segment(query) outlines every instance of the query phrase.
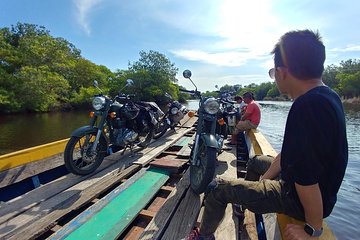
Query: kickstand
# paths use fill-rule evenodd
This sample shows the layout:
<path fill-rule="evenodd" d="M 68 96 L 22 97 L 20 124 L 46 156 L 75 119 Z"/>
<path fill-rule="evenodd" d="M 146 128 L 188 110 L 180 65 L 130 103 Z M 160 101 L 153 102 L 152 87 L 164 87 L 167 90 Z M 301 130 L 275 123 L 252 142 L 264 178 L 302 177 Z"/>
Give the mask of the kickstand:
<path fill-rule="evenodd" d="M 133 146 L 135 145 L 131 144 L 129 145 L 131 154 L 130 157 L 133 157 L 135 154 L 133 150 Z"/>
<path fill-rule="evenodd" d="M 125 152 L 127 147 L 129 146 L 126 145 L 121 153 L 121 155 L 124 155 Z"/>

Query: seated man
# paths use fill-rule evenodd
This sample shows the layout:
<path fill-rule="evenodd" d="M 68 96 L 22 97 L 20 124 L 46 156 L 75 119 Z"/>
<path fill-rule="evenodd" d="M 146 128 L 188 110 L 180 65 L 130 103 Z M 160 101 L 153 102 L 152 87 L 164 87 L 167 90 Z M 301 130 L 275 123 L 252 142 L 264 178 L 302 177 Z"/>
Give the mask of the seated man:
<path fill-rule="evenodd" d="M 243 131 L 252 129 L 256 129 L 260 122 L 261 116 L 260 108 L 257 102 L 255 102 L 253 95 L 251 92 L 247 92 L 243 94 L 243 99 L 246 104 L 247 104 L 245 112 L 241 115 L 241 120 L 237 123 L 236 128 L 235 134 L 236 134 Z"/>
<path fill-rule="evenodd" d="M 279 91 L 283 94 L 288 94 L 294 101 L 288 114 L 281 152 L 272 162 L 269 168 L 258 181 L 249 181 L 241 179 L 227 180 L 218 179 L 210 185 L 205 200 L 205 207 L 200 229 L 195 229 L 188 239 L 214 239 L 213 235 L 222 219 L 228 203 L 238 204 L 243 206 L 255 213 L 283 213 L 298 220 L 306 222 L 304 225 L 288 224 L 285 229 L 285 239 L 308 239 L 321 236 L 323 218 L 329 216 L 335 205 L 339 189 L 345 174 L 348 158 L 348 149 L 344 111 L 340 97 L 322 82 L 323 65 L 325 60 L 325 48 L 318 33 L 308 30 L 289 32 L 282 36 L 272 52 L 274 56 L 274 67 L 269 72 L 270 77 L 275 79 Z"/>

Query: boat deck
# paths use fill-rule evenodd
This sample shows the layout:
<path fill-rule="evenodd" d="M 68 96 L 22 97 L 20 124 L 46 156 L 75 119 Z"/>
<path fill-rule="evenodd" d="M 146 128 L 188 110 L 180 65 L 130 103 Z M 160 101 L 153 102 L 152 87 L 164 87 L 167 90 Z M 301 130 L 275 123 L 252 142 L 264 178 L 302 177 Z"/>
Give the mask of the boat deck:
<path fill-rule="evenodd" d="M 196 122 L 196 118 L 186 120 L 176 132 L 168 131 L 166 135 L 156 141 L 152 142 L 150 146 L 142 150 L 138 149 L 134 154 L 127 152 L 122 156 L 120 151 L 105 158 L 102 164 L 95 173 L 87 176 L 78 176 L 71 174 L 66 174 L 46 183 L 42 183 L 36 170 L 32 176 L 29 166 L 23 167 L 26 171 L 11 169 L 2 172 L 4 182 L 20 184 L 24 179 L 31 178 L 36 188 L 6 202 L 0 202 L 0 239 L 99 239 L 181 239 L 188 235 L 192 228 L 200 223 L 201 215 L 201 209 L 203 202 L 203 195 L 194 194 L 189 187 L 189 179 L 188 158 L 190 153 L 189 142 L 191 142 L 195 132 L 193 126 Z M 217 175 L 228 177 L 237 177 L 237 171 L 235 149 L 231 151 L 225 151 L 219 155 L 219 163 L 217 169 Z M 236 239 L 239 231 L 238 224 L 238 218 L 233 215 L 230 204 L 227 210 L 227 216 L 216 233 L 220 239 Z M 32 165 L 42 162 L 41 166 L 54 163 L 54 168 L 57 168 L 61 158 L 61 156 L 52 156 L 47 159 L 27 164 Z"/>

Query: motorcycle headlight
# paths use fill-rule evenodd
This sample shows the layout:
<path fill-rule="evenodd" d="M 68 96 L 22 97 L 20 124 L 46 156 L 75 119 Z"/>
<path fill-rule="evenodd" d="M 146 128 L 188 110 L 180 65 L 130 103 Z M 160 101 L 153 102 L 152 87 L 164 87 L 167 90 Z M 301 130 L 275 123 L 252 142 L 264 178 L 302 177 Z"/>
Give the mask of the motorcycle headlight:
<path fill-rule="evenodd" d="M 178 113 L 178 108 L 175 107 L 171 109 L 171 114 L 174 115 Z"/>
<path fill-rule="evenodd" d="M 95 97 L 93 100 L 92 104 L 94 109 L 97 110 L 99 110 L 103 108 L 105 104 L 105 98 L 103 97 Z"/>
<path fill-rule="evenodd" d="M 215 98 L 207 98 L 209 99 L 205 100 L 204 104 L 204 108 L 207 113 L 212 114 L 216 114 L 219 110 L 220 106 L 218 102 Z"/>

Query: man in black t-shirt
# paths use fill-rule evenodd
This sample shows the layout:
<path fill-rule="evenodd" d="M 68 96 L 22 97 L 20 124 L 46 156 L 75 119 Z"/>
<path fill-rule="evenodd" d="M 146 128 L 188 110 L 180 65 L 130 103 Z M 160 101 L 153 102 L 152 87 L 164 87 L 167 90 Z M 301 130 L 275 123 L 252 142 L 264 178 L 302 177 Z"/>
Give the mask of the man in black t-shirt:
<path fill-rule="evenodd" d="M 210 184 L 206 196 L 204 213 L 200 228 L 193 231 L 188 239 L 213 239 L 213 235 L 224 214 L 228 202 L 242 205 L 255 213 L 284 213 L 299 220 L 305 221 L 305 225 L 288 224 L 285 229 L 285 239 L 307 239 L 311 237 L 319 237 L 322 233 L 322 220 L 330 214 L 336 202 L 336 196 L 344 176 L 348 158 L 348 148 L 346 134 L 345 119 L 342 104 L 338 95 L 332 90 L 323 84 L 321 77 L 324 69 L 325 53 L 325 48 L 318 33 L 308 30 L 289 32 L 283 35 L 273 49 L 275 67 L 269 70 L 270 77 L 275 79 L 278 89 L 282 94 L 286 94 L 294 101 L 288 115 L 281 153 L 275 157 L 267 171 L 260 177 L 260 181 L 228 180 L 218 179 Z"/>

